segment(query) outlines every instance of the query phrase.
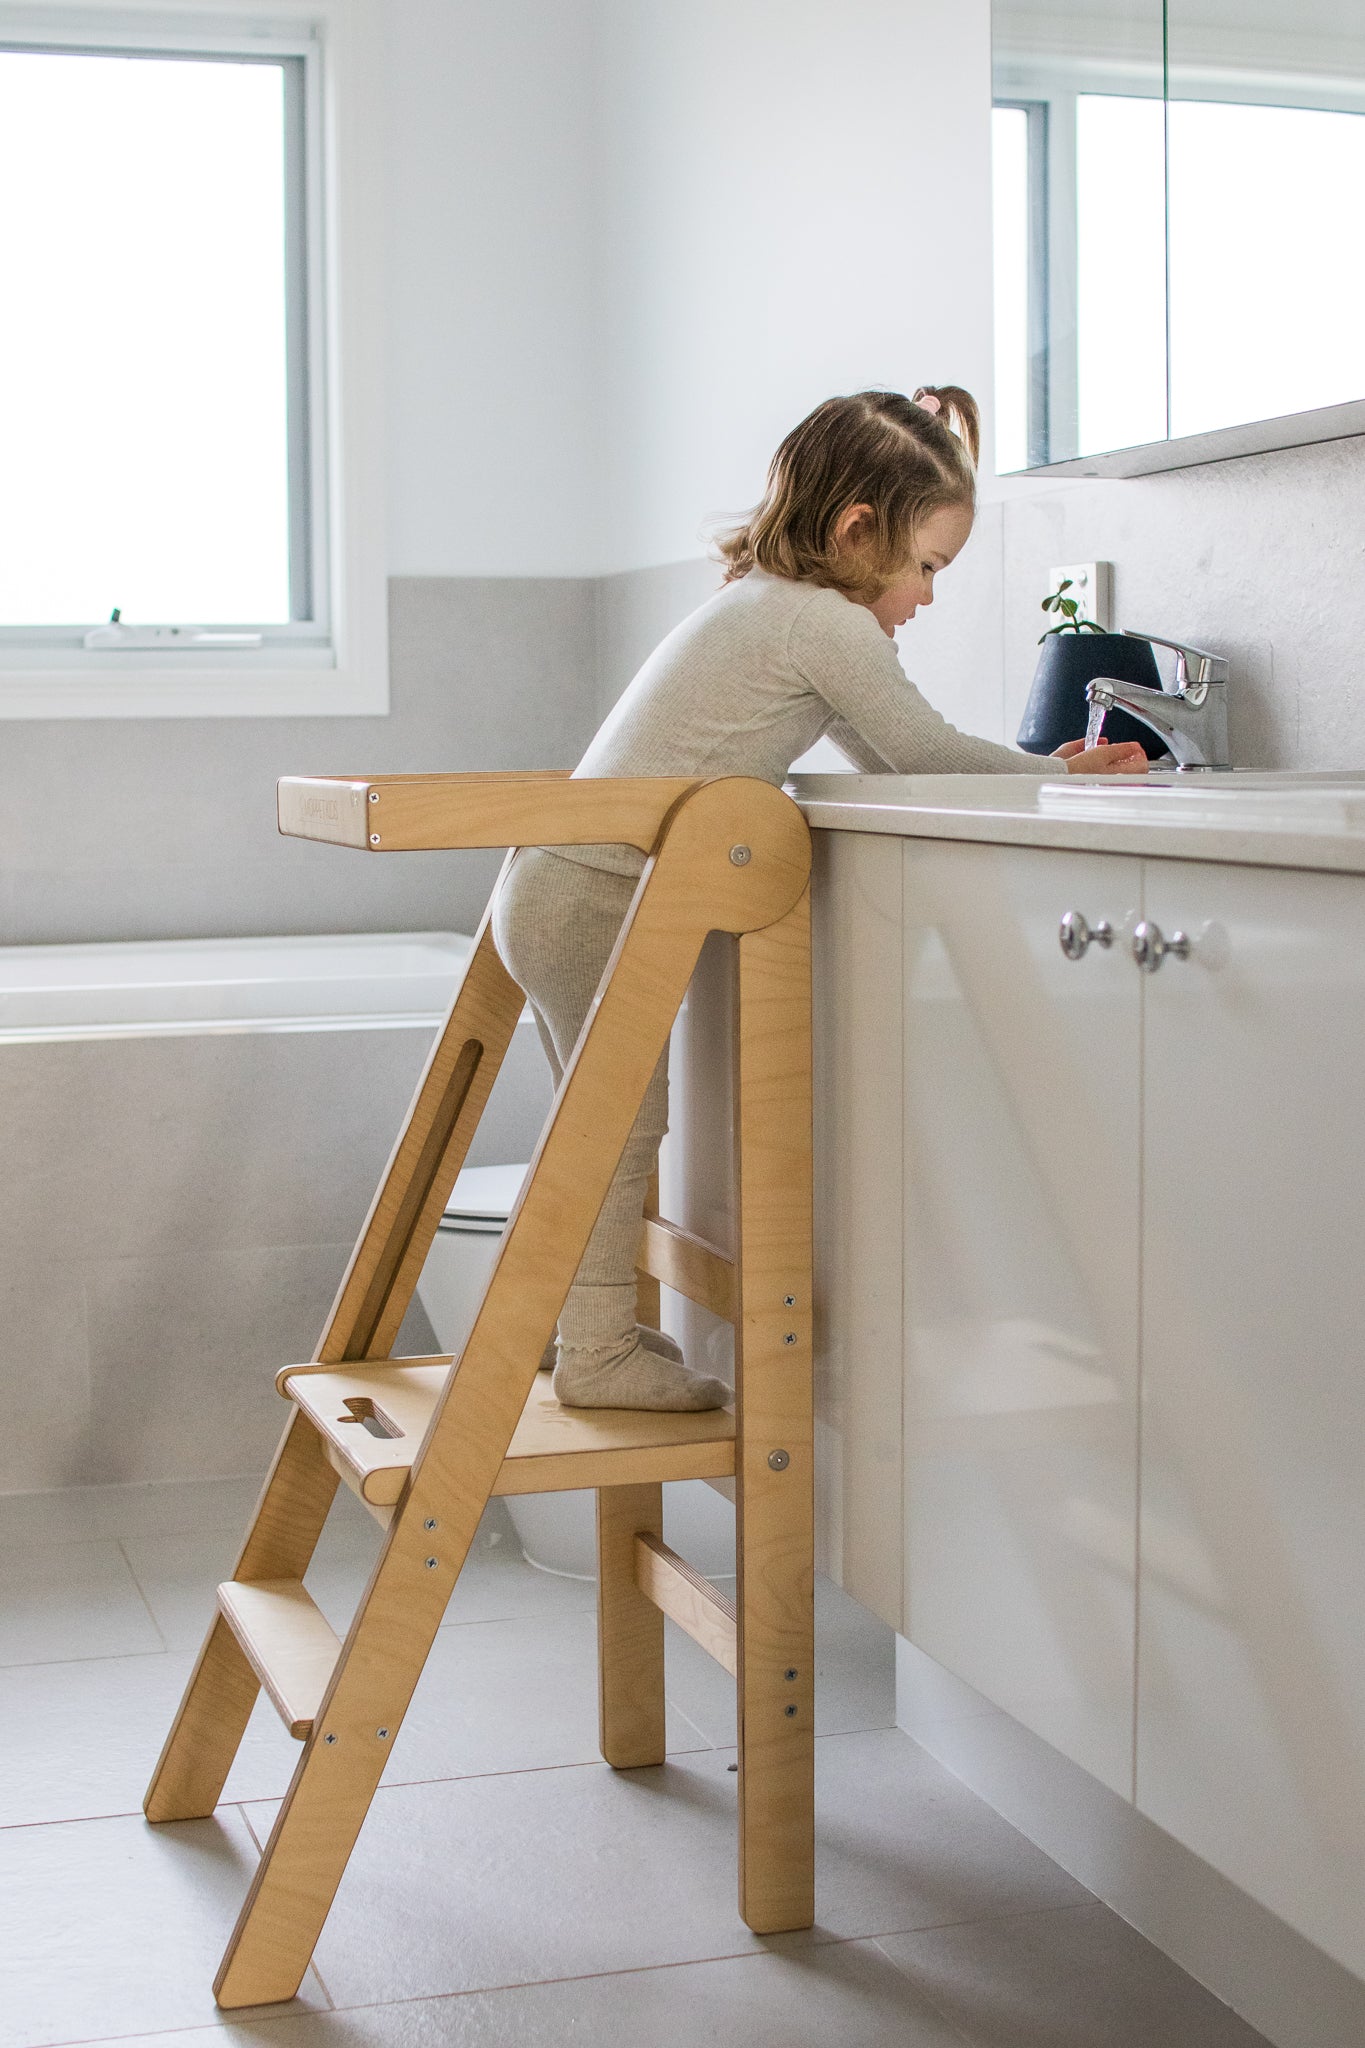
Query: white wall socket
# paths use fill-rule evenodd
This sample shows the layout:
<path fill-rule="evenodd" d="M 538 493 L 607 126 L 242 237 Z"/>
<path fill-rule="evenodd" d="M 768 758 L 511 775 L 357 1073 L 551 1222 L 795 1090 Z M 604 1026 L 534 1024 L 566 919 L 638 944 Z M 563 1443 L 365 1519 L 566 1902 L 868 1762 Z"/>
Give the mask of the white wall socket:
<path fill-rule="evenodd" d="M 1076 599 L 1081 607 L 1081 615 L 1089 619 L 1106 631 L 1111 630 L 1113 621 L 1112 606 L 1113 564 L 1102 561 L 1053 567 L 1049 571 L 1049 592 L 1055 592 L 1063 579 L 1070 579 L 1072 587 L 1066 594 Z"/>

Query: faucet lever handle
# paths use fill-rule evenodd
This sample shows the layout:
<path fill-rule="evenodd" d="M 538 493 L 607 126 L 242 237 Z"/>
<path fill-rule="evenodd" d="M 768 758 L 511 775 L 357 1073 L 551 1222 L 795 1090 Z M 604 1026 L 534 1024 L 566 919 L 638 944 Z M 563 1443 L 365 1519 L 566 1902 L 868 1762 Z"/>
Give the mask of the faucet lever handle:
<path fill-rule="evenodd" d="M 1227 682 L 1229 672 L 1228 658 L 1163 637 L 1123 628 L 1124 636 L 1144 641 L 1151 645 L 1166 647 L 1177 654 L 1176 691 L 1185 688 L 1191 683 Z M 1193 675 L 1190 668 L 1191 662 L 1195 665 Z"/>

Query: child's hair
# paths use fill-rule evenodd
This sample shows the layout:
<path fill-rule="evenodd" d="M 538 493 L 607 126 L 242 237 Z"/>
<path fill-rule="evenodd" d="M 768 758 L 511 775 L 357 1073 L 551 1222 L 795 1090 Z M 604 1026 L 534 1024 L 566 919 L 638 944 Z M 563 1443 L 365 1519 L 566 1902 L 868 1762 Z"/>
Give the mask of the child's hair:
<path fill-rule="evenodd" d="M 783 577 L 820 583 L 861 601 L 875 601 L 906 562 L 917 526 L 940 506 L 975 506 L 975 467 L 980 447 L 980 418 L 975 399 L 959 386 L 919 387 L 912 398 L 890 391 L 870 390 L 826 400 L 787 435 L 771 461 L 764 498 L 742 525 L 720 536 L 717 543 L 728 583 L 757 567 Z M 870 507 L 873 527 L 864 546 L 838 554 L 834 532 L 843 513 L 859 503 Z"/>

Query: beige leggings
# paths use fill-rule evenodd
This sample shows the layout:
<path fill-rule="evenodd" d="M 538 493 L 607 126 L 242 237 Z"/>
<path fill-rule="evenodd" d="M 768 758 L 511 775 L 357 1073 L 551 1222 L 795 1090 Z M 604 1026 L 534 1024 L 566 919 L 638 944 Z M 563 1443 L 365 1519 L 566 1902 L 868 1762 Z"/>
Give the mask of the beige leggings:
<path fill-rule="evenodd" d="M 557 1089 L 583 1025 L 637 885 L 632 878 L 586 866 L 543 849 L 525 848 L 518 854 L 498 895 L 493 918 L 494 939 L 504 966 L 529 997 Z M 667 1052 L 654 1072 L 559 1321 L 561 1347 L 601 1354 L 627 1351 L 636 1338 L 636 1259 L 647 1187 L 668 1122 Z"/>

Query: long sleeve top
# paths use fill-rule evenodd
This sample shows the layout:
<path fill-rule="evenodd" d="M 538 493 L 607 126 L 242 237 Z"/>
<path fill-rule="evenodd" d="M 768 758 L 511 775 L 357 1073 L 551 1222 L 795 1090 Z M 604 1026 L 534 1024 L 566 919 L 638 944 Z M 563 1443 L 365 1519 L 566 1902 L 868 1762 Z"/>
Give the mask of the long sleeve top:
<path fill-rule="evenodd" d="M 937 712 L 903 672 L 894 643 L 867 608 L 832 589 L 755 570 L 724 587 L 676 627 L 644 663 L 594 738 L 574 774 L 584 777 L 749 775 L 781 786 L 793 762 L 825 734 L 865 773 L 1057 774 L 1057 764 L 957 730 Z M 558 850 L 583 864 L 625 874 L 639 873 L 643 859 L 633 848 L 592 846 Z"/>

